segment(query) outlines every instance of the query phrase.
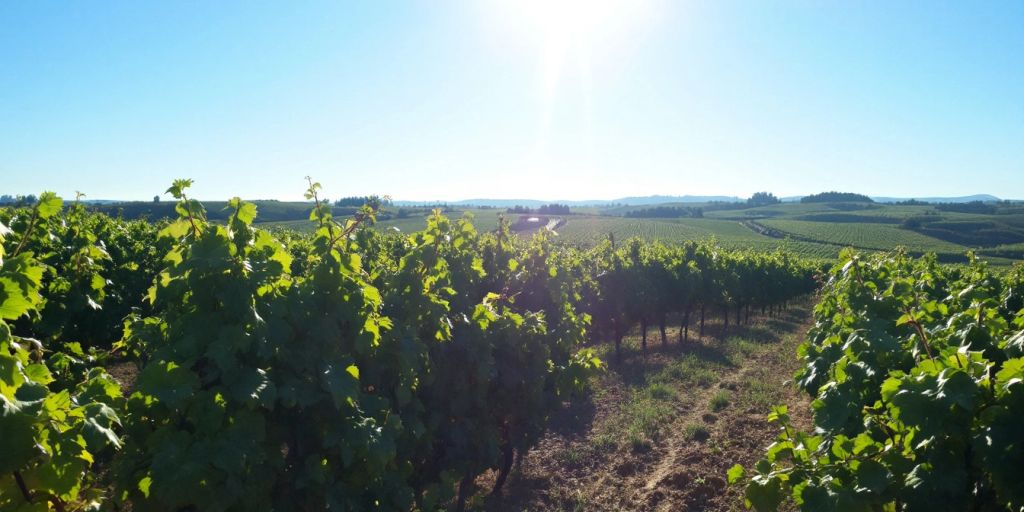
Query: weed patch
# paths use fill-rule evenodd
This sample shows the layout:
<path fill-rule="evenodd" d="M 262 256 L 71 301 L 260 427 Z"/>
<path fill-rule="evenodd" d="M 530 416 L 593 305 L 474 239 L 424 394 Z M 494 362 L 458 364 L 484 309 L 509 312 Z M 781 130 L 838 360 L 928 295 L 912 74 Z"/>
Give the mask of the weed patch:
<path fill-rule="evenodd" d="M 713 395 L 710 401 L 710 407 L 713 412 L 718 412 L 726 408 L 730 403 L 730 395 L 728 391 L 720 390 Z"/>
<path fill-rule="evenodd" d="M 706 426 L 698 423 L 689 423 L 684 428 L 684 435 L 688 440 L 701 441 L 707 440 L 710 436 L 710 432 Z"/>

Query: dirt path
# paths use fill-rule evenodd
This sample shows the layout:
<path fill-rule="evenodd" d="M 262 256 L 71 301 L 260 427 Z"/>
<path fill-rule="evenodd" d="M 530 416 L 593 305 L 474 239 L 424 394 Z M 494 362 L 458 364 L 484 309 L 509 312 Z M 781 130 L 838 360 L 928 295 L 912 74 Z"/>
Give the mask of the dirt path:
<path fill-rule="evenodd" d="M 776 318 L 764 318 L 742 326 L 731 326 L 723 337 L 720 325 L 708 325 L 707 336 L 681 344 L 672 330 L 665 346 L 652 329 L 646 358 L 639 349 L 639 334 L 626 340 L 626 357 L 598 380 L 591 396 L 553 418 L 553 428 L 534 450 L 519 459 L 500 497 L 486 497 L 494 476 L 486 475 L 478 480 L 481 491 L 470 504 L 470 509 L 492 511 L 551 510 L 636 510 L 641 511 L 716 510 L 742 510 L 742 489 L 726 486 L 725 473 L 734 463 L 753 465 L 776 436 L 775 429 L 764 420 L 772 405 L 786 403 L 798 427 L 809 427 L 809 400 L 785 384 L 797 368 L 796 350 L 809 324 L 809 305 L 800 305 Z"/>

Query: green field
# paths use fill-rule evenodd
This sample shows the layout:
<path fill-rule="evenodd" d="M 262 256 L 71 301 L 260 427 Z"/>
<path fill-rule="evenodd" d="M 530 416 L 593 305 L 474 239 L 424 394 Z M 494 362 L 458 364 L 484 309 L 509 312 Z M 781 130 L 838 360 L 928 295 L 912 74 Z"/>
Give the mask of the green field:
<path fill-rule="evenodd" d="M 961 254 L 967 249 L 963 246 L 931 237 L 891 224 L 823 222 L 792 220 L 779 220 L 774 219 L 761 221 L 761 224 L 800 238 L 870 250 L 890 250 L 900 246 L 917 251 L 950 254 Z"/>
<path fill-rule="evenodd" d="M 584 247 L 593 245 L 607 239 L 612 235 L 619 241 L 634 237 L 650 241 L 656 240 L 669 243 L 691 240 L 703 240 L 714 239 L 727 248 L 764 250 L 768 251 L 783 247 L 802 255 L 814 258 L 832 258 L 838 254 L 838 248 L 822 244 L 791 240 L 781 240 L 758 234 L 736 221 L 713 219 L 643 219 L 601 216 L 588 216 L 575 218 L 571 217 L 558 229 L 559 239 L 569 244 Z"/>
<path fill-rule="evenodd" d="M 873 204 L 784 203 L 754 208 L 715 209 L 722 205 L 704 205 L 708 210 L 703 218 L 641 218 L 623 217 L 627 212 L 645 208 L 640 206 L 591 207 L 573 208 L 573 214 L 559 217 L 565 221 L 556 230 L 559 242 L 578 247 L 589 247 L 613 237 L 617 242 L 636 237 L 649 241 L 658 240 L 666 243 L 714 239 L 725 248 L 769 251 L 781 247 L 802 256 L 815 259 L 833 259 L 844 246 L 871 251 L 886 251 L 902 247 L 915 254 L 934 252 L 944 261 L 962 261 L 967 251 L 973 250 L 994 264 L 1007 265 L 1024 257 L 1024 215 L 1013 211 L 992 215 L 935 210 L 934 206 Z M 495 230 L 502 215 L 515 223 L 520 216 L 498 208 L 449 209 L 446 213 L 451 219 L 470 215 L 479 231 Z M 397 218 L 396 212 L 385 212 L 376 229 L 414 232 L 426 226 L 426 209 Z M 264 226 L 304 231 L 312 231 L 313 223 L 304 220 L 265 223 Z M 923 219 L 915 224 L 909 223 L 908 219 Z"/>

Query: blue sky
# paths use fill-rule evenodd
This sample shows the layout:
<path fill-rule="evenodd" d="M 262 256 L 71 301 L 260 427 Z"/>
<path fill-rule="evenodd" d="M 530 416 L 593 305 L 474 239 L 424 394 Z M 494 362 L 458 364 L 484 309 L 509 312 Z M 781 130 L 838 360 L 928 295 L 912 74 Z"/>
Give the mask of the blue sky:
<path fill-rule="evenodd" d="M 330 197 L 376 193 L 403 199 L 518 198 L 589 199 L 658 194 L 747 195 L 760 189 L 791 196 L 833 189 L 889 196 L 991 194 L 1024 199 L 1024 2 L 859 1 L 703 2 L 676 0 L 469 0 L 428 2 L 208 2 L 2 2 L 0 10 L 0 193 L 29 193 L 51 190 L 70 197 L 78 189 L 92 198 L 147 199 L 165 190 L 173 178 L 193 177 L 198 198 L 301 198 L 306 174 L 316 177 Z"/>

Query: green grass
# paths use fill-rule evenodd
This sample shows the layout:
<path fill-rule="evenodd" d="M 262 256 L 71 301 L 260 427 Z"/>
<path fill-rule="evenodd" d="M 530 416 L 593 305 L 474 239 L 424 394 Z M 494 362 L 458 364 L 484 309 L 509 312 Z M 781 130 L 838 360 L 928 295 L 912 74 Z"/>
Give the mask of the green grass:
<path fill-rule="evenodd" d="M 662 427 L 674 416 L 672 406 L 665 401 L 645 396 L 636 396 L 627 403 L 622 410 L 624 423 L 620 431 L 634 451 L 644 451 L 650 448 L 652 441 L 658 437 Z"/>
<path fill-rule="evenodd" d="M 586 463 L 593 455 L 594 448 L 586 445 L 574 445 L 567 448 L 558 454 L 558 458 L 562 460 L 566 464 L 572 466 L 578 466 Z"/>
<path fill-rule="evenodd" d="M 693 354 L 686 354 L 668 365 L 656 374 L 649 377 L 649 381 L 652 385 L 676 383 L 688 388 L 701 387 L 706 387 L 714 383 L 718 379 L 716 369 L 721 370 L 721 365 L 704 360 Z"/>
<path fill-rule="evenodd" d="M 747 378 L 740 385 L 741 391 L 739 399 L 741 403 L 747 407 L 756 409 L 760 411 L 766 411 L 779 402 L 783 396 L 779 385 L 769 383 L 764 380 L 755 378 Z"/>
<path fill-rule="evenodd" d="M 657 438 L 663 426 L 675 415 L 672 403 L 677 395 L 674 389 L 665 384 L 659 383 L 652 383 L 634 394 L 622 409 L 623 431 L 628 442 L 634 451 L 643 451 L 650 448 L 652 440 Z"/>
<path fill-rule="evenodd" d="M 730 392 L 722 390 L 714 394 L 709 403 L 711 410 L 715 412 L 718 412 L 726 408 L 730 403 Z"/>
<path fill-rule="evenodd" d="M 590 447 L 594 451 L 611 451 L 623 443 L 635 452 L 647 451 L 663 432 L 663 428 L 679 415 L 678 407 L 699 388 L 707 388 L 719 380 L 722 374 L 730 368 L 729 361 L 722 359 L 711 360 L 702 358 L 696 354 L 685 354 L 658 370 L 647 375 L 645 380 L 628 391 L 629 397 L 609 420 L 601 426 Z M 692 439 L 706 439 L 705 435 L 698 431 L 685 434 Z"/>
<path fill-rule="evenodd" d="M 591 443 L 591 447 L 594 451 L 603 452 L 610 452 L 615 450 L 618 445 L 618 436 L 612 432 L 606 431 L 594 437 Z"/>
<path fill-rule="evenodd" d="M 656 400 L 669 400 L 677 396 L 677 392 L 671 387 L 666 384 L 660 383 L 652 383 L 645 390 L 648 396 Z"/>
<path fill-rule="evenodd" d="M 737 337 L 729 337 L 725 346 L 727 355 L 730 361 L 737 365 L 740 360 L 748 357 L 753 354 L 758 350 L 758 343 L 749 339 Z"/>
<path fill-rule="evenodd" d="M 706 426 L 698 423 L 689 423 L 684 428 L 684 435 L 688 440 L 699 441 L 704 441 L 710 437 L 710 431 Z"/>
<path fill-rule="evenodd" d="M 622 405 L 618 412 L 604 424 L 591 442 L 590 450 L 604 452 L 613 450 L 623 442 L 633 451 L 640 452 L 648 450 L 659 436 L 662 430 L 677 414 L 676 405 L 679 399 L 678 383 L 666 377 L 663 371 L 656 374 L 644 384 L 629 391 L 629 397 Z"/>

